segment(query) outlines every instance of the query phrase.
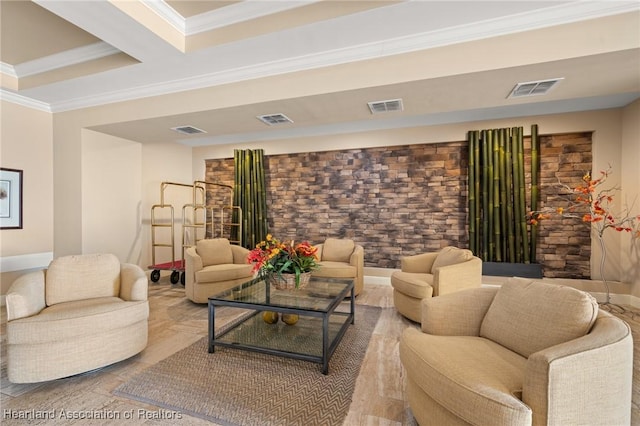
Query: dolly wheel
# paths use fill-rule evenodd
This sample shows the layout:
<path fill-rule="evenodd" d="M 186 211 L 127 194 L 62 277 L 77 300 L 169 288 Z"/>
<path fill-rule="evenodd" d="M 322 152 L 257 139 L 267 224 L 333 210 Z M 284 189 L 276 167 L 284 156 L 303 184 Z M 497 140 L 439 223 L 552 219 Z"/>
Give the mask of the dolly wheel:
<path fill-rule="evenodd" d="M 184 288 L 185 284 L 185 272 L 182 272 L 181 277 L 181 284 Z"/>
<path fill-rule="evenodd" d="M 153 270 L 151 273 L 150 277 L 151 281 L 155 283 L 156 281 L 157 283 L 160 278 L 160 271 L 158 270 Z"/>
<path fill-rule="evenodd" d="M 179 280 L 180 276 L 180 272 L 178 271 L 174 271 L 171 273 L 170 280 L 172 284 L 176 284 Z"/>

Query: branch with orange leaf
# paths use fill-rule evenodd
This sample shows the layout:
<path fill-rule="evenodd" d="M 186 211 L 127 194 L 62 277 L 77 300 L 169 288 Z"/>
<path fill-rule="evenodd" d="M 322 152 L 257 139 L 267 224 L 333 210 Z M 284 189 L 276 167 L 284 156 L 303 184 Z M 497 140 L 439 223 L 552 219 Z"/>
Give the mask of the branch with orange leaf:
<path fill-rule="evenodd" d="M 570 218 L 576 218 L 589 225 L 593 228 L 599 239 L 602 251 L 600 270 L 601 279 L 607 290 L 605 304 L 610 304 L 610 297 L 608 284 L 604 276 L 604 265 L 606 257 L 606 250 L 603 238 L 604 232 L 608 229 L 632 234 L 632 238 L 640 238 L 640 215 L 634 216 L 631 212 L 634 205 L 624 207 L 619 211 L 614 211 L 614 194 L 620 190 L 619 186 L 601 189 L 611 174 L 611 166 L 600 172 L 600 178 L 593 179 L 590 173 L 584 174 L 581 184 L 573 188 L 559 181 L 558 185 L 563 196 L 567 198 L 566 206 L 546 207 L 541 210 L 529 212 L 528 217 L 529 224 L 538 225 L 540 221 L 551 218 L 554 214 Z"/>
<path fill-rule="evenodd" d="M 616 231 L 633 233 L 634 237 L 640 237 L 640 215 L 632 216 L 630 207 L 623 208 L 620 212 L 613 212 L 614 193 L 621 189 L 617 187 L 600 189 L 611 173 L 611 166 L 608 169 L 600 172 L 601 176 L 597 179 L 593 179 L 589 173 L 585 174 L 582 179 L 583 183 L 573 188 L 559 182 L 559 186 L 564 195 L 568 197 L 568 205 L 553 208 L 547 207 L 538 211 L 530 212 L 528 216 L 529 221 L 532 225 L 536 225 L 542 220 L 550 218 L 552 214 L 558 214 L 565 217 L 577 218 L 593 226 L 598 236 L 602 237 L 605 231 L 610 228 Z"/>

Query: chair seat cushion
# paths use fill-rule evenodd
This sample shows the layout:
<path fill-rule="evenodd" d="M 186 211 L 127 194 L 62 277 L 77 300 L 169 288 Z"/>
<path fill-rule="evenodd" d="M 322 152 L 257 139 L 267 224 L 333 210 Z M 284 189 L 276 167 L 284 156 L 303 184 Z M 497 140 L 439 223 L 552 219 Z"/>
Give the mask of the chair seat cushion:
<path fill-rule="evenodd" d="M 103 297 L 76 301 L 64 302 L 45 308 L 37 315 L 10 321 L 7 325 L 7 344 L 37 344 L 67 340 L 89 335 L 94 335 L 117 329 L 123 328 L 136 323 L 147 320 L 149 314 L 148 301 L 125 301 L 116 297 Z"/>
<path fill-rule="evenodd" d="M 357 272 L 357 268 L 347 263 L 334 261 L 321 261 L 323 262 L 318 262 L 319 268 L 315 269 L 312 274 L 313 276 L 327 278 L 352 278 L 356 277 Z"/>
<path fill-rule="evenodd" d="M 468 422 L 476 424 L 530 425 L 532 420 L 532 410 L 521 401 L 523 383 L 527 359 L 487 339 L 474 336 L 441 336 L 425 334 L 414 328 L 409 328 L 402 334 L 400 350 L 401 360 L 409 376 L 426 394 L 452 413 Z"/>
<path fill-rule="evenodd" d="M 245 278 L 249 279 L 253 276 L 252 271 L 252 265 L 246 264 L 222 264 L 220 265 L 212 265 L 204 267 L 203 269 L 195 273 L 197 284 L 206 284 Z"/>
<path fill-rule="evenodd" d="M 431 297 L 433 290 L 432 286 L 433 280 L 433 275 L 424 273 L 414 273 L 398 271 L 394 271 L 391 276 L 391 283 L 394 289 L 408 296 L 420 299 Z"/>

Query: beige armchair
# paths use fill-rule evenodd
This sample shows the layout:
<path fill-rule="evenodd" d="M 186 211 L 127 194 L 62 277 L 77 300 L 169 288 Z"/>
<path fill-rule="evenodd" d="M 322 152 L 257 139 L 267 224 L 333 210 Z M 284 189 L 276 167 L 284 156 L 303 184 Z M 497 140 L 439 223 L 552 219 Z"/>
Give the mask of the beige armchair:
<path fill-rule="evenodd" d="M 319 267 L 312 272 L 312 276 L 326 278 L 350 278 L 354 279 L 354 295 L 356 296 L 363 290 L 364 284 L 363 267 L 364 269 L 364 250 L 362 246 L 356 244 L 352 239 L 347 239 L 327 238 L 324 243 L 316 245 Z"/>
<path fill-rule="evenodd" d="M 45 381 L 66 377 L 109 365 L 130 357 L 142 351 L 147 346 L 149 309 L 147 299 L 148 281 L 145 272 L 137 265 L 120 263 L 116 256 L 109 254 L 92 254 L 61 257 L 53 260 L 46 271 L 39 271 L 26 274 L 20 277 L 13 283 L 6 296 L 7 318 L 7 369 L 9 381 L 16 383 L 28 383 Z"/>
<path fill-rule="evenodd" d="M 470 289 L 422 301 L 422 320 L 420 328 L 411 326 L 403 331 L 398 352 L 407 377 L 406 393 L 409 405 L 420 426 L 477 425 L 539 426 L 554 425 L 629 425 L 631 421 L 633 358 L 633 341 L 630 328 L 625 322 L 599 309 L 596 300 L 589 294 L 573 288 L 522 278 L 512 278 L 500 288 L 491 287 Z"/>
<path fill-rule="evenodd" d="M 185 252 L 185 293 L 187 298 L 196 303 L 207 303 L 209 297 L 221 292 L 228 290 L 253 278 L 252 266 L 247 261 L 249 250 L 240 246 L 231 244 L 227 238 L 200 239 L 194 247 L 188 248 Z"/>
<path fill-rule="evenodd" d="M 482 260 L 474 256 L 470 250 L 446 247 L 438 252 L 432 253 L 425 253 L 401 258 L 401 270 L 392 272 L 391 281 L 393 289 L 394 304 L 396 308 L 402 315 L 411 320 L 417 322 L 421 322 L 421 303 L 423 299 L 451 293 L 468 288 L 480 287 L 482 278 Z"/>

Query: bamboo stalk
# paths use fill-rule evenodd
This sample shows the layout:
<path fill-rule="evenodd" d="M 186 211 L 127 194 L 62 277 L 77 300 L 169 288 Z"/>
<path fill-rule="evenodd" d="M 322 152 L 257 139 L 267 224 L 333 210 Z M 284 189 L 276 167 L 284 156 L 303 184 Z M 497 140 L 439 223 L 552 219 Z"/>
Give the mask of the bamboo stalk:
<path fill-rule="evenodd" d="M 505 185 L 507 201 L 506 202 L 506 219 L 508 248 L 508 262 L 517 262 L 516 250 L 515 231 L 513 178 L 513 156 L 512 152 L 513 142 L 513 135 L 511 129 L 504 129 L 505 133 Z"/>
<path fill-rule="evenodd" d="M 250 155 L 249 150 L 244 150 L 243 169 L 244 205 L 246 209 L 246 213 L 244 216 L 246 227 L 246 239 L 251 247 L 255 247 L 256 244 L 253 227 L 253 223 L 250 219 L 253 215 L 253 210 L 251 204 L 251 191 L 250 182 L 251 178 L 250 169 Z"/>
<path fill-rule="evenodd" d="M 521 126 L 518 130 L 518 164 L 520 176 L 519 177 L 519 185 L 518 189 L 519 195 L 519 204 L 520 202 L 519 210 L 520 214 L 518 216 L 522 241 L 522 254 L 521 261 L 524 263 L 530 263 L 530 256 L 528 230 L 526 220 L 526 198 L 525 181 L 524 158 L 523 128 Z"/>
<path fill-rule="evenodd" d="M 493 222 L 494 252 L 494 260 L 498 262 L 502 262 L 502 246 L 501 219 L 500 186 L 500 178 L 501 180 L 499 157 L 499 130 L 492 130 L 492 153 L 493 175 L 493 190 L 492 192 L 494 209 L 493 210 Z"/>
<path fill-rule="evenodd" d="M 513 177 L 513 207 L 514 219 L 515 253 L 516 257 L 515 261 L 522 264 L 522 237 L 520 230 L 519 219 L 521 215 L 520 206 L 520 194 L 519 190 L 520 186 L 520 164 L 518 160 L 519 156 L 518 130 L 517 128 L 512 128 L 512 155 Z"/>
<path fill-rule="evenodd" d="M 482 213 L 483 217 L 482 224 L 482 254 L 481 258 L 486 261 L 490 261 L 489 254 L 490 235 L 489 228 L 489 220 L 486 218 L 489 210 L 489 199 L 488 195 L 489 191 L 488 177 L 489 175 L 489 164 L 487 160 L 489 156 L 486 138 L 487 130 L 482 130 L 480 138 L 480 142 L 482 146 L 482 154 L 481 158 L 482 168 Z"/>
<path fill-rule="evenodd" d="M 531 126 L 531 206 L 530 211 L 538 211 L 539 193 L 539 187 L 540 149 L 538 133 L 538 126 L 535 124 Z M 537 225 L 530 225 L 531 229 L 531 246 L 530 259 L 531 263 L 536 263 L 537 242 L 538 234 L 538 229 Z"/>
<path fill-rule="evenodd" d="M 476 240 L 476 249 L 475 254 L 480 257 L 482 252 L 481 249 L 481 218 L 482 220 L 481 199 L 482 195 L 481 190 L 481 153 L 479 137 L 481 132 L 475 131 L 474 134 L 475 142 L 474 153 L 473 153 L 476 166 L 474 170 L 475 192 L 476 196 L 475 211 L 475 217 L 477 237 Z"/>
<path fill-rule="evenodd" d="M 502 233 L 501 243 L 502 255 L 502 261 L 508 261 L 509 243 L 508 237 L 507 216 L 507 185 L 506 187 L 507 178 L 505 145 L 506 133 L 506 129 L 502 128 L 498 132 L 499 157 L 500 183 L 499 181 L 500 189 L 500 225 Z"/>
<path fill-rule="evenodd" d="M 474 254 L 478 254 L 477 245 L 476 222 L 476 212 L 475 171 L 476 166 L 475 157 L 475 147 L 477 143 L 477 132 L 469 131 L 467 135 L 469 157 L 468 164 L 468 223 L 469 245 L 470 249 Z"/>
<path fill-rule="evenodd" d="M 235 149 L 234 152 L 234 171 L 233 200 L 232 205 L 237 206 L 241 206 L 241 195 L 240 172 L 240 155 L 239 150 Z M 244 240 L 240 229 L 233 227 L 233 235 L 235 239 L 241 242 L 240 246 Z M 237 224 L 240 218 L 237 212 L 234 209 L 232 212 L 232 222 Z"/>
<path fill-rule="evenodd" d="M 258 162 L 259 174 L 258 180 L 260 199 L 259 208 L 259 218 L 260 229 L 258 233 L 259 237 L 261 241 L 265 239 L 268 232 L 267 210 L 266 195 L 265 178 L 264 155 L 264 150 L 260 149 L 259 152 Z"/>

